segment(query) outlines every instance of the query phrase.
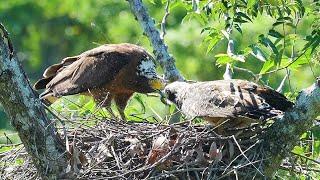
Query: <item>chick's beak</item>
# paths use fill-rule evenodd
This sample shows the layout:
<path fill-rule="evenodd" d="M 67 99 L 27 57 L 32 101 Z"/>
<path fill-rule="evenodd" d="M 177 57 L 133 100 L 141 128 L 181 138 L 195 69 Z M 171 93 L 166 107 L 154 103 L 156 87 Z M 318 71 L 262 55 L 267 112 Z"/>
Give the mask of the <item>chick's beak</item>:
<path fill-rule="evenodd" d="M 159 90 L 160 97 L 160 101 L 164 104 L 167 105 L 171 105 L 172 104 L 168 99 L 167 94 L 162 90 L 163 91 Z"/>

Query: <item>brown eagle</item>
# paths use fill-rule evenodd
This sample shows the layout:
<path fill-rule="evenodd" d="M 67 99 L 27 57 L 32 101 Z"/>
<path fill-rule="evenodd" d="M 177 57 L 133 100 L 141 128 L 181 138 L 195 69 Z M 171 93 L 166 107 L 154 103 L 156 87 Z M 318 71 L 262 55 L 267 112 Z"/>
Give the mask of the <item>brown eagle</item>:
<path fill-rule="evenodd" d="M 283 112 L 292 107 L 294 104 L 288 100 L 287 100 L 285 96 L 267 87 L 264 87 L 245 80 L 231 79 L 233 80 L 222 80 L 203 82 L 190 83 L 184 82 L 175 82 L 168 85 L 164 88 L 164 93 L 167 98 L 178 106 L 182 113 L 186 115 L 188 119 L 192 119 L 196 117 L 201 117 L 215 126 L 217 126 L 223 123 L 225 127 L 236 128 L 249 126 L 252 123 L 257 122 L 276 116 L 283 114 Z"/>
<path fill-rule="evenodd" d="M 114 100 L 117 106 L 123 120 L 125 117 L 124 112 L 127 102 L 134 92 L 143 93 L 149 93 L 163 88 L 164 84 L 163 79 L 158 76 L 156 72 L 154 58 L 143 48 L 133 44 L 123 43 L 125 44 L 106 44 L 82 53 L 82 54 L 76 56 L 64 58 L 61 63 L 55 64 L 47 68 L 43 74 L 43 78 L 37 81 L 34 85 L 35 90 L 44 89 L 46 90 L 40 95 L 40 98 L 52 103 L 58 98 L 62 96 L 77 94 L 80 94 L 92 96 L 96 102 L 110 110 L 111 101 Z"/>

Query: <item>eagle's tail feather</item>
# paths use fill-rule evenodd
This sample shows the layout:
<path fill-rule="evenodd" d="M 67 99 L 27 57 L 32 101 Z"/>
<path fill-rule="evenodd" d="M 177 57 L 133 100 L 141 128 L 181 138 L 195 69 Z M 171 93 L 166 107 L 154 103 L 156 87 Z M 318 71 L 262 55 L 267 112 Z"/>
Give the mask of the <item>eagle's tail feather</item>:
<path fill-rule="evenodd" d="M 51 81 L 53 77 L 47 77 L 49 78 L 44 78 L 40 79 L 35 83 L 33 87 L 34 87 L 35 90 L 44 89 L 45 89 L 47 84 Z"/>

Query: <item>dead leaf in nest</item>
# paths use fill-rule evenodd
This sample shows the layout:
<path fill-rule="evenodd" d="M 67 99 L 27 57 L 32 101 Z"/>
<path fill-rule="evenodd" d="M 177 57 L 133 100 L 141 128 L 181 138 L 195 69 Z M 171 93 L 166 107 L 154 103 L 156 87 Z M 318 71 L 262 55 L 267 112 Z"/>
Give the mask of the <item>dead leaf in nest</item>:
<path fill-rule="evenodd" d="M 228 145 L 229 149 L 229 157 L 231 160 L 234 155 L 235 149 L 234 150 L 234 145 L 232 141 L 228 140 L 228 144 L 229 146 Z"/>
<path fill-rule="evenodd" d="M 209 158 L 212 162 L 212 160 L 215 162 L 220 162 L 222 159 L 222 152 L 221 150 L 217 148 L 217 146 L 215 142 L 213 142 L 210 147 L 209 154 Z"/>
<path fill-rule="evenodd" d="M 188 162 L 192 160 L 193 158 L 193 157 L 195 150 L 191 149 L 193 150 L 187 150 L 185 154 L 182 155 L 182 159 L 184 162 Z"/>
<path fill-rule="evenodd" d="M 208 162 L 205 157 L 205 152 L 203 151 L 202 144 L 200 144 L 197 146 L 198 147 L 194 149 L 197 154 L 196 160 L 195 161 L 199 163 L 206 163 Z"/>
<path fill-rule="evenodd" d="M 139 157 L 142 156 L 144 154 L 144 150 L 145 144 L 141 143 L 141 141 L 136 138 L 127 138 L 124 140 L 130 143 L 129 152 L 129 153 L 131 157 L 135 157 L 137 154 Z"/>
<path fill-rule="evenodd" d="M 161 135 L 156 139 L 154 140 L 151 151 L 150 152 L 146 162 L 148 163 L 146 164 L 153 164 L 155 163 L 164 156 L 170 151 L 169 141 L 166 136 Z"/>
<path fill-rule="evenodd" d="M 77 147 L 72 143 L 70 144 L 69 144 L 68 148 L 66 148 L 68 152 L 67 155 L 67 157 L 69 161 L 69 165 L 66 172 L 70 172 L 71 171 L 75 173 L 79 173 L 81 168 L 87 164 L 88 162 L 88 161 L 83 152 L 80 151 L 78 147 Z"/>
<path fill-rule="evenodd" d="M 108 158 L 114 157 L 113 156 L 110 151 L 109 146 L 111 146 L 113 142 L 115 137 L 113 136 L 115 135 L 111 134 L 106 138 L 105 138 L 102 140 L 100 142 L 98 146 L 97 151 L 98 152 L 96 156 L 96 158 L 97 162 L 101 162 Z"/>

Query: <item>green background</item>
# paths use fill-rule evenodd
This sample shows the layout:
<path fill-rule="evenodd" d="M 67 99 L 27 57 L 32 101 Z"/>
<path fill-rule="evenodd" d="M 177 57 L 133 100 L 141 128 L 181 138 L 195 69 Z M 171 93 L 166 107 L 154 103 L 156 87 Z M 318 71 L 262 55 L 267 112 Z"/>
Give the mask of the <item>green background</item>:
<path fill-rule="evenodd" d="M 132 14 L 126 1 L 114 0 L 38 0 L 8 0 L 0 4 L 0 19 L 7 28 L 13 41 L 16 52 L 32 84 L 39 78 L 46 67 L 59 61 L 64 57 L 76 55 L 84 51 L 102 44 L 127 42 L 141 45 L 152 52 L 148 39 L 142 35 L 142 30 Z M 171 10 L 167 23 L 167 33 L 165 41 L 169 47 L 170 53 L 175 57 L 177 66 L 181 72 L 187 79 L 198 80 L 212 80 L 221 79 L 224 72 L 224 66 L 219 68 L 216 64 L 214 56 L 219 53 L 226 53 L 227 40 L 221 40 L 212 52 L 207 53 L 208 43 L 203 41 L 206 35 L 201 33 L 203 26 L 195 19 L 183 19 L 188 11 L 182 6 L 174 6 Z M 243 24 L 243 35 L 235 31 L 232 36 L 236 43 L 236 51 L 243 49 L 257 40 L 259 34 L 266 33 L 271 26 L 274 20 L 265 16 L 260 16 L 251 23 Z M 169 112 L 169 108 L 161 103 L 157 97 L 138 96 L 131 101 L 125 113 L 135 112 L 144 118 L 152 116 L 159 120 L 163 118 Z M 297 71 L 293 71 L 290 76 L 291 88 L 286 82 L 285 92 L 299 90 L 310 85 L 315 79 L 310 68 L 308 64 Z M 155 19 L 158 28 L 165 11 L 161 1 L 145 1 L 151 16 Z M 238 62 L 237 66 L 249 69 L 258 74 L 264 63 L 254 58 L 249 56 L 244 63 Z M 297 30 L 297 34 L 302 37 L 309 33 L 313 18 L 304 18 Z M 281 72 L 265 77 L 271 87 L 276 88 L 280 84 L 285 72 Z M 1 110 L 0 115 L 0 129 L 11 129 L 6 116 Z M 245 73 L 235 72 L 234 78 L 248 79 L 250 77 Z M 56 104 L 57 109 L 67 109 L 71 111 L 77 109 L 66 105 Z M 78 99 L 74 96 L 73 100 L 85 105 L 89 100 L 85 98 Z M 312 64 L 315 75 L 320 75 L 318 64 Z M 222 26 L 221 20 L 213 20 L 212 25 L 217 27 Z M 141 107 L 139 102 L 143 102 L 145 107 Z"/>

